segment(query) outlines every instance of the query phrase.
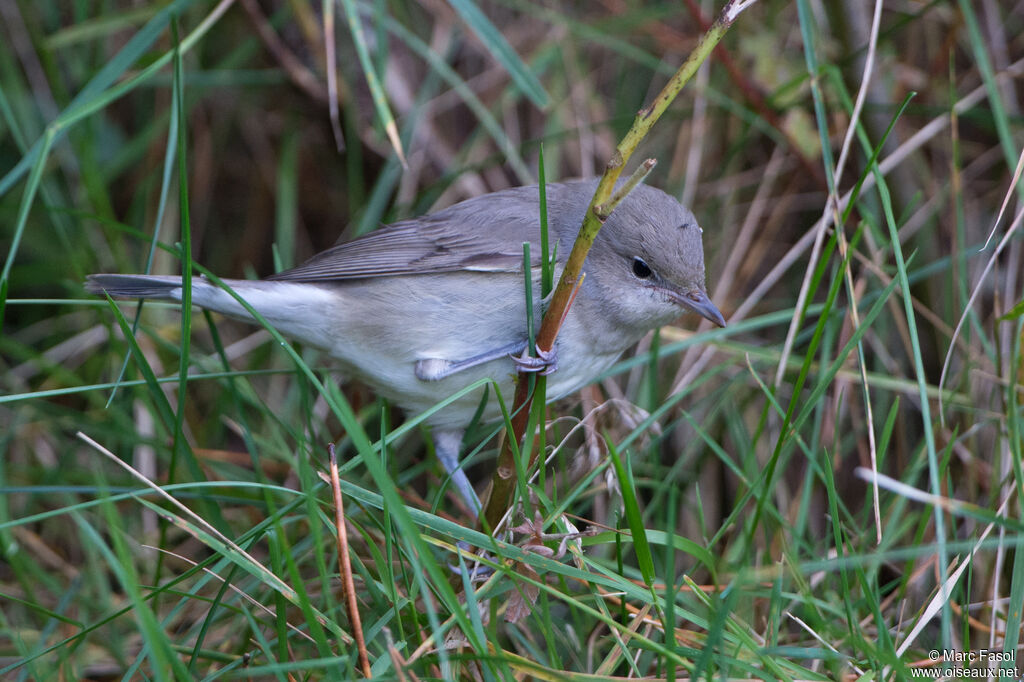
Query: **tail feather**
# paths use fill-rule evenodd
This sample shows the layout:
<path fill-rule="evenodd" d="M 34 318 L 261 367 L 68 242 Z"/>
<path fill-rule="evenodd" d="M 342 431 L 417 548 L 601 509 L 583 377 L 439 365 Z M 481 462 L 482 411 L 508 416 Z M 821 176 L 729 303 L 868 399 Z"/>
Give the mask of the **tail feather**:
<path fill-rule="evenodd" d="M 226 279 L 223 283 L 244 299 L 281 333 L 322 348 L 332 348 L 337 342 L 336 326 L 340 311 L 345 308 L 344 302 L 333 288 L 322 285 L 294 282 Z M 182 298 L 181 277 L 132 274 L 94 274 L 88 276 L 85 287 L 90 293 L 125 298 L 145 298 L 180 302 Z M 192 301 L 194 305 L 250 322 L 252 317 L 243 305 L 231 294 L 201 277 L 193 278 Z"/>
<path fill-rule="evenodd" d="M 181 276 L 140 275 L 136 274 L 93 274 L 88 276 L 85 285 L 86 290 L 93 294 L 102 295 L 106 293 L 113 297 L 162 299 L 167 300 L 181 300 Z"/>

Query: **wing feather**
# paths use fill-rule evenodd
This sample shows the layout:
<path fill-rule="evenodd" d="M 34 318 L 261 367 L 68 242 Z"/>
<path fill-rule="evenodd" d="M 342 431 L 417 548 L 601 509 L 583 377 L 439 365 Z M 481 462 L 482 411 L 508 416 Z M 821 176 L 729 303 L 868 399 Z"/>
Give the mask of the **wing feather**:
<path fill-rule="evenodd" d="M 534 186 L 504 190 L 465 201 L 443 210 L 420 218 L 398 222 L 352 241 L 335 246 L 315 256 L 303 264 L 272 276 L 267 279 L 310 282 L 458 271 L 522 272 L 522 242 L 531 241 L 531 266 L 539 265 L 538 189 Z M 549 205 L 561 195 L 564 185 L 549 185 Z"/>

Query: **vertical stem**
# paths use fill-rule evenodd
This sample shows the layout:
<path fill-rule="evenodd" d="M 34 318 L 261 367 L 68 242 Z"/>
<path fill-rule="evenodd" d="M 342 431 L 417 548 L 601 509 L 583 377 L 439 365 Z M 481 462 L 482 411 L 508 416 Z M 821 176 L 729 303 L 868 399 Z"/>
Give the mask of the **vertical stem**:
<path fill-rule="evenodd" d="M 544 317 L 536 341 L 537 350 L 552 351 L 560 327 L 582 275 L 585 258 L 602 225 L 629 190 L 617 192 L 613 198 L 613 191 L 621 173 L 639 144 L 718 43 L 741 12 L 757 0 L 729 0 L 713 24 L 701 38 L 694 50 L 651 103 L 638 112 L 630 129 L 620 142 L 608 163 L 585 215 L 583 222 Z M 508 508 L 514 483 L 515 464 L 510 439 L 522 442 L 529 416 L 532 396 L 528 381 L 519 381 L 516 388 L 511 421 L 513 431 L 504 442 L 492 480 L 491 493 L 483 518 L 489 528 L 495 529 Z M 641 181 L 656 162 L 649 158 L 626 184 L 630 189 Z M 537 453 L 533 451 L 527 470 L 534 464 Z"/>

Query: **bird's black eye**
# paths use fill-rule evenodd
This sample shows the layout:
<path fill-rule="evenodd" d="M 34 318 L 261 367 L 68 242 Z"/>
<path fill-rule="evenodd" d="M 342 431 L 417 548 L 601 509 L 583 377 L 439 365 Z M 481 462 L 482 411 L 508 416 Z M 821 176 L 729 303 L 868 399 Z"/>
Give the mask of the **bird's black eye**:
<path fill-rule="evenodd" d="M 632 271 L 635 276 L 641 279 L 646 279 L 652 276 L 653 272 L 649 266 L 641 258 L 637 257 L 633 259 Z"/>

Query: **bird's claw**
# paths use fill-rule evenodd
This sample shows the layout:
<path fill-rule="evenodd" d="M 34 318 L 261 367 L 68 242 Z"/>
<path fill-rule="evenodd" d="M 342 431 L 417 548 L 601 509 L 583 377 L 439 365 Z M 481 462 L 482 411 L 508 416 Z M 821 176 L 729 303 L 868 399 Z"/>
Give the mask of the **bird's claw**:
<path fill-rule="evenodd" d="M 451 572 L 457 575 L 467 577 L 470 582 L 482 582 L 490 578 L 494 572 L 492 568 L 484 564 L 474 562 L 471 564 L 464 564 L 459 566 L 449 563 L 448 567 Z M 459 540 L 456 545 L 461 552 L 468 552 L 472 549 L 467 542 Z"/>
<path fill-rule="evenodd" d="M 519 372 L 528 373 L 538 373 L 542 376 L 547 376 L 552 374 L 558 369 L 557 354 L 553 347 L 549 352 L 537 347 L 535 356 L 528 355 L 528 349 L 523 351 L 523 354 L 518 356 L 510 355 Z"/>

